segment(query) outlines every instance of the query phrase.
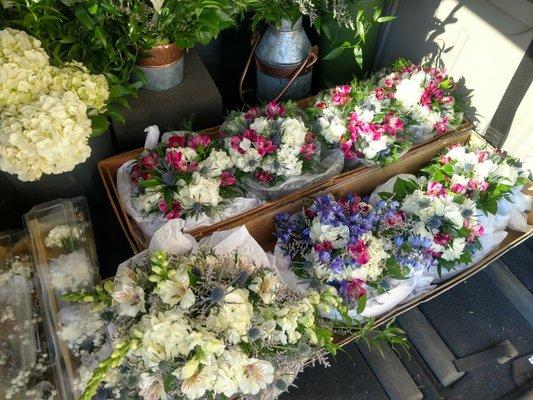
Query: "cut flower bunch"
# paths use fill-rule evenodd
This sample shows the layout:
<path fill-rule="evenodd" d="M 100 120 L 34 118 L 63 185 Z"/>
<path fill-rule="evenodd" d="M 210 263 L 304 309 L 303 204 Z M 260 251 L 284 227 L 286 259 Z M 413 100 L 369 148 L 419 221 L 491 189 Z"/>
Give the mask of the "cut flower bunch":
<path fill-rule="evenodd" d="M 121 266 L 114 280 L 91 291 L 72 292 L 63 297 L 69 301 L 91 303 L 113 323 L 115 333 L 112 337 L 113 352 L 83 379 L 81 399 L 91 399 L 96 396 L 147 400 L 173 398 L 187 399 L 230 398 L 240 396 L 250 399 L 275 399 L 289 387 L 308 361 L 325 362 L 324 351 L 336 353 L 337 347 L 333 342 L 333 331 L 337 325 L 321 317 L 321 313 L 342 307 L 335 289 L 296 291 L 282 283 L 266 255 L 243 228 L 237 228 L 225 239 L 234 250 L 222 252 L 218 239 L 210 238 L 207 242 L 217 242 L 214 248 L 201 244 L 191 250 L 174 234 L 165 239 L 180 245 L 172 253 L 162 250 L 143 253 Z M 157 232 L 158 240 L 172 230 L 167 227 Z M 393 327 L 388 332 L 397 334 Z M 186 235 L 177 234 L 187 241 Z"/>
<path fill-rule="evenodd" d="M 469 267 L 498 246 L 505 236 L 505 225 L 496 225 L 483 211 L 487 196 L 498 205 L 505 201 L 511 203 L 503 209 L 491 211 L 501 214 L 512 208 L 518 209 L 517 213 L 527 211 L 532 205 L 521 192 L 528 178 L 518 162 L 496 149 L 458 144 L 448 149 L 422 170 L 420 177 L 402 174 L 377 187 L 369 198 L 363 198 L 351 193 L 337 199 L 330 195 L 320 195 L 300 212 L 291 216 L 286 213 L 278 214 L 275 219 L 277 243 L 275 252 L 282 260 L 283 267 L 293 273 L 296 279 L 289 278 L 286 282 L 299 287 L 334 287 L 342 297 L 345 305 L 351 310 L 351 316 L 366 315 L 378 309 L 380 314 L 396 305 L 411 293 L 429 285 L 432 281 Z M 390 295 L 387 301 L 396 302 L 388 307 L 377 307 L 375 299 L 388 291 Z M 453 171 L 468 175 L 464 191 L 453 180 Z M 375 301 L 371 310 L 365 308 L 369 301 Z M 385 296 L 378 302 L 385 303 Z"/>
<path fill-rule="evenodd" d="M 308 131 L 305 121 L 305 114 L 293 103 L 280 104 L 272 102 L 263 108 L 252 108 L 245 112 L 232 112 L 221 127 L 221 135 L 225 136 L 225 146 L 241 176 L 246 176 L 255 181 L 270 186 L 306 172 L 313 171 L 319 151 L 314 135 Z"/>
<path fill-rule="evenodd" d="M 348 160 L 385 164 L 395 161 L 415 143 L 428 139 L 437 134 L 442 134 L 456 128 L 462 121 L 463 115 L 458 106 L 455 97 L 455 84 L 452 78 L 446 75 L 445 70 L 412 64 L 403 60 L 395 61 L 392 72 L 386 71 L 381 72 L 367 81 L 357 82 L 351 85 L 338 86 L 324 92 L 318 96 L 313 107 L 309 111 L 314 117 L 314 130 L 327 145 L 340 147 Z"/>
<path fill-rule="evenodd" d="M 23 32 L 8 28 L 0 32 L 0 169 L 8 173 L 17 174 L 19 179 L 26 181 L 38 180 L 43 174 L 57 174 L 70 171 L 78 164 L 84 162 L 89 156 L 91 151 L 88 142 L 92 129 L 90 117 L 105 112 L 109 94 L 107 82 L 103 75 L 91 75 L 81 63 L 70 63 L 61 68 L 50 66 L 48 56 L 41 46 L 40 42 Z"/>

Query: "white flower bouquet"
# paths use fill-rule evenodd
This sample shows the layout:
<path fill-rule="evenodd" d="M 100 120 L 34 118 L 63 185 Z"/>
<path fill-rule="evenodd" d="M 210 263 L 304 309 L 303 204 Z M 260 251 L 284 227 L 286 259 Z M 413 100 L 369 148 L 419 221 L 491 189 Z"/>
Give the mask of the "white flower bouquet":
<path fill-rule="evenodd" d="M 188 230 L 197 227 L 210 225 L 258 206 L 261 202 L 257 199 L 248 197 L 246 191 L 236 179 L 234 163 L 227 153 L 218 147 L 218 138 L 207 135 L 184 132 L 168 132 L 163 135 L 162 141 L 158 145 L 159 129 L 155 126 L 147 128 L 148 135 L 145 149 L 136 160 L 128 161 L 117 172 L 117 187 L 122 202 L 126 210 L 136 221 L 146 236 L 151 237 L 155 231 L 169 220 L 181 218 L 184 222 L 184 229 Z"/>
<path fill-rule="evenodd" d="M 281 104 L 272 102 L 263 108 L 253 108 L 245 112 L 232 112 L 220 128 L 222 134 L 225 138 L 225 146 L 238 171 L 237 175 L 252 193 L 264 199 L 273 199 L 338 173 L 341 171 L 343 164 L 342 155 L 335 153 L 321 155 L 321 149 L 314 136 L 309 130 L 305 121 L 305 114 L 292 102 Z"/>
<path fill-rule="evenodd" d="M 72 292 L 63 297 L 67 300 L 94 304 L 113 324 L 112 342 L 113 353 L 96 367 L 86 381 L 81 399 L 91 399 L 96 395 L 112 399 L 120 398 L 165 399 L 169 397 L 188 399 L 229 398 L 237 396 L 253 399 L 274 399 L 291 385 L 297 374 L 310 359 L 323 360 L 323 350 L 336 352 L 331 324 L 320 317 L 320 313 L 339 306 L 340 300 L 333 288 L 319 292 L 311 289 L 305 292 L 295 291 L 280 281 L 271 257 L 264 252 L 243 227 L 217 233 L 197 244 L 193 238 L 176 230 L 176 221 L 171 221 L 154 235 L 149 249 L 120 266 L 115 279 L 90 291 Z"/>
<path fill-rule="evenodd" d="M 20 180 L 27 181 L 37 180 L 44 174 L 57 174 L 70 171 L 78 164 L 83 162 L 89 157 L 91 150 L 87 143 L 92 133 L 90 117 L 104 112 L 109 94 L 107 82 L 103 75 L 91 75 L 81 63 L 71 63 L 60 68 L 49 65 L 49 57 L 41 47 L 40 42 L 23 32 L 8 28 L 0 31 L 0 170 L 17 175 Z"/>

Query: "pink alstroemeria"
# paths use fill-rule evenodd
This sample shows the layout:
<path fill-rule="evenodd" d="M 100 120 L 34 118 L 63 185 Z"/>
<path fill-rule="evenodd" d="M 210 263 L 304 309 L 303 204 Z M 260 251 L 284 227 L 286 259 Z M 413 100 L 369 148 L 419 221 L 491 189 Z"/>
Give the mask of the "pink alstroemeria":
<path fill-rule="evenodd" d="M 321 109 L 325 109 L 327 108 L 327 104 L 323 101 L 317 101 L 315 104 L 315 108 Z"/>
<path fill-rule="evenodd" d="M 175 200 L 172 210 L 166 214 L 165 218 L 168 220 L 179 218 L 181 214 L 181 204 Z"/>
<path fill-rule="evenodd" d="M 158 165 L 158 157 L 157 153 L 153 152 L 152 152 L 147 155 L 140 158 L 140 162 L 145 168 L 150 169 L 156 168 Z"/>
<path fill-rule="evenodd" d="M 305 160 L 311 160 L 314 156 L 317 151 L 317 147 L 316 143 L 312 142 L 311 143 L 307 143 L 303 145 L 300 151 L 300 155 L 301 153 Z"/>
<path fill-rule="evenodd" d="M 139 165 L 140 164 L 134 164 L 131 169 L 130 174 L 130 179 L 133 184 L 138 185 L 139 180 L 140 181 L 149 179 L 149 173 L 142 171 Z"/>
<path fill-rule="evenodd" d="M 475 152 L 477 156 L 478 160 L 480 163 L 486 161 L 487 159 L 488 161 L 489 155 L 488 151 L 480 150 L 476 150 Z"/>
<path fill-rule="evenodd" d="M 193 168 L 192 170 L 196 169 L 193 164 L 189 165 L 183 158 L 183 156 L 181 152 L 177 150 L 173 150 L 167 152 L 165 159 L 168 164 L 175 170 L 180 171 L 189 172 L 191 167 Z M 193 163 L 196 164 L 198 163 Z"/>
<path fill-rule="evenodd" d="M 449 163 L 451 162 L 451 158 L 450 157 L 446 155 L 442 155 L 439 160 L 440 163 L 444 165 Z"/>
<path fill-rule="evenodd" d="M 278 116 L 283 117 L 285 114 L 285 109 L 283 105 L 274 101 L 272 101 L 268 103 L 266 107 L 267 113 L 270 118 L 274 118 Z"/>
<path fill-rule="evenodd" d="M 251 142 L 255 142 L 258 138 L 258 137 L 255 130 L 253 129 L 247 129 L 249 130 L 245 130 L 243 134 L 243 138 L 249 139 Z"/>
<path fill-rule="evenodd" d="M 262 170 L 256 172 L 255 176 L 257 180 L 258 181 L 264 183 L 269 182 L 273 179 L 273 175 L 270 173 L 266 171 Z"/>
<path fill-rule="evenodd" d="M 442 120 L 434 124 L 434 128 L 437 132 L 439 134 L 443 134 L 447 132 L 448 130 L 448 126 L 449 122 L 447 117 L 444 117 Z"/>
<path fill-rule="evenodd" d="M 451 239 L 451 235 L 447 233 L 438 233 L 433 236 L 433 242 L 437 244 L 443 246 L 447 245 L 450 241 Z"/>
<path fill-rule="evenodd" d="M 332 89 L 331 97 L 332 101 L 332 104 L 336 106 L 341 106 L 349 102 L 351 99 L 349 95 L 351 91 L 351 87 L 348 85 L 342 85 L 336 87 Z"/>
<path fill-rule="evenodd" d="M 352 148 L 354 141 L 351 139 L 348 140 L 341 143 L 340 148 L 344 155 L 345 159 L 352 160 L 354 160 L 358 158 L 356 153 Z"/>
<path fill-rule="evenodd" d="M 212 140 L 210 136 L 206 135 L 198 135 L 190 138 L 188 142 L 188 146 L 195 149 L 199 147 L 205 147 L 209 146 Z"/>
<path fill-rule="evenodd" d="M 370 259 L 367 247 L 363 240 L 359 239 L 354 243 L 348 245 L 348 250 L 353 259 L 360 265 L 366 264 Z"/>
<path fill-rule="evenodd" d="M 376 87 L 378 88 L 374 89 L 374 93 L 375 97 L 379 100 L 383 100 L 385 97 L 385 90 L 381 87 Z"/>
<path fill-rule="evenodd" d="M 385 131 L 391 135 L 395 137 L 398 131 L 402 131 L 404 128 L 404 124 L 403 120 L 393 113 L 387 113 L 383 121 L 385 125 Z"/>
<path fill-rule="evenodd" d="M 272 141 L 266 139 L 262 136 L 257 136 L 256 140 L 254 144 L 254 145 L 258 152 L 261 157 L 274 153 L 276 151 L 276 147 L 274 146 Z"/>
<path fill-rule="evenodd" d="M 184 147 L 185 145 L 186 140 L 185 136 L 177 135 L 173 135 L 168 138 L 168 147 Z"/>
<path fill-rule="evenodd" d="M 240 144 L 242 140 L 242 138 L 236 135 L 234 136 L 232 136 L 230 140 L 230 145 L 234 150 L 240 154 L 244 154 L 245 152 L 240 146 Z"/>
<path fill-rule="evenodd" d="M 228 171 L 224 171 L 221 176 L 220 181 L 220 183 L 221 187 L 232 186 L 236 184 L 236 178 Z"/>
<path fill-rule="evenodd" d="M 463 194 L 467 192 L 467 188 L 466 186 L 459 183 L 455 183 L 451 185 L 450 189 L 455 193 L 459 194 Z"/>
<path fill-rule="evenodd" d="M 395 84 L 394 80 L 390 78 L 386 78 L 385 80 L 384 78 L 384 83 L 385 87 L 389 88 L 393 88 Z"/>
<path fill-rule="evenodd" d="M 430 196 L 436 197 L 443 196 L 447 193 L 446 192 L 442 184 L 438 182 L 434 181 L 430 181 L 429 183 L 428 181 L 427 194 Z"/>
<path fill-rule="evenodd" d="M 252 107 L 244 114 L 245 119 L 250 120 L 254 120 L 261 115 L 261 111 L 260 108 L 256 107 Z"/>

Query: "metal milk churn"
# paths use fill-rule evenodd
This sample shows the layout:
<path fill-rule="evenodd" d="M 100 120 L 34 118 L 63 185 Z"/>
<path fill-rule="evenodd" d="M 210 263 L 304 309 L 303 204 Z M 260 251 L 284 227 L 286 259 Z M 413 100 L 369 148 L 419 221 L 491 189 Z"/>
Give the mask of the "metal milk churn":
<path fill-rule="evenodd" d="M 310 93 L 312 80 L 312 68 L 318 57 L 318 47 L 312 46 L 302 26 L 301 18 L 293 24 L 287 20 L 283 20 L 279 29 L 271 25 L 266 30 L 260 39 L 256 37 L 253 50 L 249 60 L 255 55 L 257 82 L 257 98 L 262 102 L 267 102 L 273 100 L 298 100 L 308 97 Z"/>

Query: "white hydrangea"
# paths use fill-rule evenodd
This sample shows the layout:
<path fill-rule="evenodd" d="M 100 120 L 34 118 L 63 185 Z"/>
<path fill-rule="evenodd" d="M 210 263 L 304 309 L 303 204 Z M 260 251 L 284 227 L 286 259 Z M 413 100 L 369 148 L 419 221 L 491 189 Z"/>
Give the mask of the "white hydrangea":
<path fill-rule="evenodd" d="M 233 167 L 233 162 L 226 152 L 221 150 L 213 150 L 207 159 L 199 163 L 199 169 L 202 173 L 204 175 L 211 178 L 217 178 L 221 176 L 223 171 L 227 170 Z"/>
<path fill-rule="evenodd" d="M 319 131 L 321 135 L 327 142 L 332 144 L 336 144 L 340 142 L 341 138 L 346 131 L 346 122 L 341 113 L 338 109 L 331 107 L 323 110 L 319 118 L 318 116 L 317 122 L 319 127 Z"/>
<path fill-rule="evenodd" d="M 198 204 L 216 206 L 222 201 L 219 191 L 220 185 L 219 181 L 214 179 L 205 177 L 197 173 L 194 173 L 190 184 L 180 189 L 180 190 L 176 197 L 180 202 L 184 209 L 189 209 L 193 208 L 195 204 Z"/>
<path fill-rule="evenodd" d="M 303 166 L 303 162 L 298 158 L 298 148 L 295 152 L 293 147 L 288 147 L 282 146 L 276 154 L 279 168 L 273 168 L 275 173 L 288 177 L 297 176 L 301 175 Z"/>
<path fill-rule="evenodd" d="M 427 75 L 424 71 L 419 71 L 411 75 L 407 74 L 396 87 L 395 97 L 406 109 L 411 110 L 416 109 L 418 104 L 424 91 L 423 83 L 427 80 Z"/>
<path fill-rule="evenodd" d="M 86 160 L 90 155 L 91 151 L 88 142 L 91 132 L 91 122 L 87 116 L 87 107 L 74 92 L 67 92 L 61 96 L 42 95 L 37 101 L 20 107 L 12 106 L 5 108 L 0 114 L 0 169 L 9 173 L 17 174 L 19 179 L 25 181 L 31 181 L 39 179 L 44 174 L 56 174 L 73 170 L 76 165 Z"/>
<path fill-rule="evenodd" d="M 46 247 L 62 247 L 65 240 L 79 240 L 83 233 L 82 227 L 76 226 L 60 225 L 56 226 L 49 231 L 45 239 L 45 243 Z"/>
<path fill-rule="evenodd" d="M 55 174 L 71 171 L 75 165 L 85 161 L 90 155 L 88 140 L 92 132 L 91 123 L 87 116 L 104 112 L 109 95 L 108 85 L 104 75 L 92 75 L 81 63 L 71 63 L 64 67 L 58 68 L 50 65 L 48 55 L 41 47 L 41 43 L 24 32 L 8 28 L 0 31 L 0 170 L 18 175 L 19 180 L 28 181 L 38 180 L 43 174 Z"/>
<path fill-rule="evenodd" d="M 291 148 L 298 153 L 301 147 L 305 142 L 305 138 L 308 132 L 307 128 L 301 119 L 297 118 L 287 118 L 281 123 L 282 137 L 281 141 L 282 143 L 282 148 L 284 147 Z"/>
<path fill-rule="evenodd" d="M 350 232 L 348 226 L 340 224 L 336 227 L 331 225 L 325 224 L 321 224 L 319 218 L 315 217 L 312 224 L 309 235 L 312 241 L 316 243 L 319 243 L 327 241 L 331 242 L 332 246 L 337 249 L 344 247 L 349 242 Z"/>

